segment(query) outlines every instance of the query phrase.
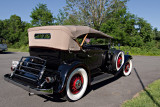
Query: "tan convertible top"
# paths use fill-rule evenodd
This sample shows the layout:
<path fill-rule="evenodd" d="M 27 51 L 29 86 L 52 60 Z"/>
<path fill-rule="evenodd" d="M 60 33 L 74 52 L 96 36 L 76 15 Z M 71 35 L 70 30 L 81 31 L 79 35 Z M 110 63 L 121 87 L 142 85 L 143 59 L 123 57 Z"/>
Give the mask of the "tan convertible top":
<path fill-rule="evenodd" d="M 87 34 L 89 34 L 88 37 L 95 37 L 99 38 L 97 37 L 102 38 L 112 38 L 112 37 L 104 33 L 91 28 L 87 26 L 75 26 L 69 25 L 67 26 L 47 26 L 37 27 L 31 28 L 27 31 L 31 32 L 30 31 L 46 30 L 62 30 L 66 32 L 70 36 L 74 39 L 75 39 L 80 36 Z"/>
<path fill-rule="evenodd" d="M 99 31 L 98 31 L 87 26 L 43 26 L 41 27 L 36 27 L 28 29 L 29 39 L 29 46 L 38 46 L 54 48 L 58 49 L 67 50 L 80 50 L 80 48 L 75 39 L 79 37 L 83 37 L 87 34 L 88 34 L 87 38 L 93 38 L 91 37 L 102 38 L 112 38 L 112 37 Z M 44 33 L 49 33 L 51 34 L 51 38 L 49 39 L 35 39 L 35 34 L 46 34 Z"/>

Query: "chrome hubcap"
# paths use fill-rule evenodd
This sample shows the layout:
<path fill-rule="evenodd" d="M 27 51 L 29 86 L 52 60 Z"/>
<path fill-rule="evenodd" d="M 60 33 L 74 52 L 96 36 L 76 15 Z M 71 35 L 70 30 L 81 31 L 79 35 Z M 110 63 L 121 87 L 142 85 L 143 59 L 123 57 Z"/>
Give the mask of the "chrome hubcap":
<path fill-rule="evenodd" d="M 81 87 L 82 83 L 81 80 L 77 80 L 76 83 L 76 89 L 82 88 Z"/>

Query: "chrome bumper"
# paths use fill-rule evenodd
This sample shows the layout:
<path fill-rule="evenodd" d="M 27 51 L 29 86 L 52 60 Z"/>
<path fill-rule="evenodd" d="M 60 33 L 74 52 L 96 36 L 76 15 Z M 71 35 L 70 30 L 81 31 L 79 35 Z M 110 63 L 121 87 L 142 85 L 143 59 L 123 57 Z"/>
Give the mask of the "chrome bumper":
<path fill-rule="evenodd" d="M 45 95 L 48 94 L 53 94 L 53 89 L 43 89 L 35 88 L 31 88 L 30 86 L 22 84 L 23 83 L 19 83 L 15 81 L 10 78 L 10 74 L 6 74 L 5 76 L 4 74 L 4 80 L 13 84 L 22 88 L 30 93 L 39 94 Z"/>

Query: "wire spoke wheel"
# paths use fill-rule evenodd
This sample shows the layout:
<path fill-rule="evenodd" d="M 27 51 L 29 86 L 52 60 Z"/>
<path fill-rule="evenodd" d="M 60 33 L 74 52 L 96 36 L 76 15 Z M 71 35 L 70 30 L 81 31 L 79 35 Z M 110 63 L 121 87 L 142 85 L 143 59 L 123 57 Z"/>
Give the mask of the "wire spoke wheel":
<path fill-rule="evenodd" d="M 129 76 L 131 74 L 132 68 L 132 62 L 133 61 L 129 60 L 125 63 L 125 66 L 123 68 L 123 75 L 125 76 Z"/>
<path fill-rule="evenodd" d="M 80 99 L 84 94 L 87 88 L 88 82 L 88 76 L 86 71 L 84 71 L 86 70 L 82 68 L 78 68 L 76 69 L 70 74 L 67 82 L 66 91 L 66 99 L 69 101 L 75 101 Z"/>
<path fill-rule="evenodd" d="M 122 56 L 119 56 L 117 62 L 117 67 L 120 68 L 122 64 Z"/>
<path fill-rule="evenodd" d="M 124 53 L 121 51 L 120 51 L 117 56 L 116 61 L 116 71 L 120 71 L 119 70 L 122 66 L 124 63 Z"/>
<path fill-rule="evenodd" d="M 82 75 L 78 74 L 74 75 L 71 79 L 70 85 L 70 89 L 73 94 L 77 94 L 81 89 L 83 85 L 83 79 Z"/>
<path fill-rule="evenodd" d="M 125 67 L 125 71 L 126 73 L 129 72 L 130 66 L 129 62 L 128 61 Z"/>

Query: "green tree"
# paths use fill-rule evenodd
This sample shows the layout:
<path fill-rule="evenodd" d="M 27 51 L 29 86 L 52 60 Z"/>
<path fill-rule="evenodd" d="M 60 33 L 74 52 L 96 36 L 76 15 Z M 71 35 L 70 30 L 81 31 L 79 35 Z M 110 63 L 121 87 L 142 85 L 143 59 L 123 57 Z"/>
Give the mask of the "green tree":
<path fill-rule="evenodd" d="M 155 36 L 155 40 L 160 41 L 160 30 L 159 32 L 157 28 L 154 28 L 153 33 L 154 31 Z"/>
<path fill-rule="evenodd" d="M 68 19 L 67 18 L 68 14 L 60 9 L 58 14 L 56 18 L 55 17 L 56 23 L 54 24 L 59 25 L 64 25 L 64 21 Z"/>
<path fill-rule="evenodd" d="M 6 19 L 2 21 L 0 21 L 0 36 L 1 36 L 7 40 L 7 43 L 9 47 L 19 48 L 20 47 L 24 45 L 27 45 L 28 43 L 28 35 L 27 30 L 30 26 L 31 28 L 31 24 L 24 22 L 20 19 L 22 18 L 16 15 L 12 15 L 11 14 L 10 19 Z"/>
<path fill-rule="evenodd" d="M 78 20 L 77 17 L 73 16 L 74 15 L 69 15 L 69 18 L 65 20 L 64 19 L 63 25 L 84 25 L 82 21 Z"/>
<path fill-rule="evenodd" d="M 114 42 L 119 43 L 121 43 L 123 45 L 132 45 L 130 41 L 132 40 L 131 38 L 134 34 L 135 36 L 135 29 L 134 24 L 135 26 L 136 20 L 134 19 L 134 15 L 131 14 L 126 12 L 127 11 L 122 10 L 118 10 L 116 15 L 114 15 L 101 25 L 100 30 L 114 37 L 116 41 Z"/>
<path fill-rule="evenodd" d="M 112 17 L 108 19 L 105 23 L 103 23 L 100 29 L 102 31 L 112 36 L 116 39 L 115 41 L 116 43 L 120 43 L 122 45 L 127 45 L 132 46 L 141 47 L 145 45 L 151 46 L 151 44 L 154 45 L 153 38 L 154 40 L 154 34 L 152 28 L 152 26 L 143 19 L 141 18 L 139 18 L 132 14 L 128 13 L 127 12 L 125 9 L 122 9 L 118 10 L 113 15 L 112 13 Z"/>
<path fill-rule="evenodd" d="M 2 33 L 4 26 L 3 22 L 4 21 L 0 20 L 0 37 L 4 36 L 2 34 Z"/>
<path fill-rule="evenodd" d="M 9 19 L 5 19 L 5 20 L 3 20 L 3 22 L 1 23 L 3 26 L 1 26 L 1 36 L 6 39 L 9 39 L 7 38 L 9 36 L 9 24 L 10 22 Z M 3 23 L 3 24 L 2 23 Z"/>
<path fill-rule="evenodd" d="M 81 25 L 88 25 L 92 27 L 94 27 L 94 28 L 99 30 L 100 27 L 103 22 L 105 22 L 111 13 L 114 13 L 114 9 L 115 11 L 116 9 L 122 7 L 120 8 L 126 7 L 125 3 L 126 5 L 127 0 L 66 0 L 66 4 L 68 4 L 64 7 L 64 11 L 67 12 L 68 16 L 70 17 L 71 15 L 76 18 L 73 18 L 79 21 Z M 116 7 L 115 5 L 116 2 Z"/>
<path fill-rule="evenodd" d="M 19 41 L 21 34 L 22 30 L 23 32 L 22 26 L 22 22 L 20 17 L 16 15 L 12 15 L 9 20 L 8 30 L 9 30 L 7 37 L 10 43 L 14 44 L 14 43 Z"/>
<path fill-rule="evenodd" d="M 23 32 L 21 32 L 20 41 L 19 39 L 19 44 L 24 45 L 28 45 L 28 29 L 33 26 L 29 23 L 23 22 L 22 24 L 23 28 Z"/>
<path fill-rule="evenodd" d="M 152 26 L 148 23 L 142 18 L 138 18 L 138 23 L 137 21 L 138 28 L 137 28 L 139 32 L 139 34 L 143 39 L 144 43 L 149 42 L 150 42 L 154 39 L 154 35 L 152 31 Z"/>
<path fill-rule="evenodd" d="M 53 15 L 52 14 L 50 10 L 49 11 L 46 4 L 38 4 L 33 10 L 31 13 L 30 17 L 32 18 L 31 23 L 33 26 L 39 26 L 52 25 L 54 21 Z"/>

